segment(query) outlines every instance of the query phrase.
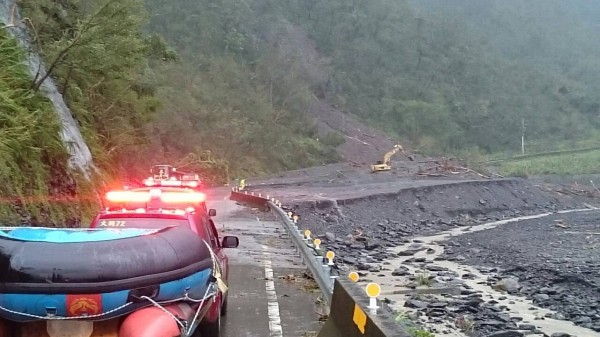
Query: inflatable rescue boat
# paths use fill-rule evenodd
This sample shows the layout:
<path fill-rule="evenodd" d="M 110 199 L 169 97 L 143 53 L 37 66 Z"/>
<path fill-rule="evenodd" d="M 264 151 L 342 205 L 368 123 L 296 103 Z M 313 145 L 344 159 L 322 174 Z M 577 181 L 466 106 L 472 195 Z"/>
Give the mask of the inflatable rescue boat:
<path fill-rule="evenodd" d="M 186 227 L 167 227 L 159 229 L 57 229 L 26 227 L 0 228 L 0 318 L 16 322 L 24 322 L 64 317 L 94 320 L 104 320 L 128 314 L 143 308 L 162 303 L 174 303 L 191 299 L 203 299 L 213 288 L 213 263 L 210 249 L 203 240 Z"/>

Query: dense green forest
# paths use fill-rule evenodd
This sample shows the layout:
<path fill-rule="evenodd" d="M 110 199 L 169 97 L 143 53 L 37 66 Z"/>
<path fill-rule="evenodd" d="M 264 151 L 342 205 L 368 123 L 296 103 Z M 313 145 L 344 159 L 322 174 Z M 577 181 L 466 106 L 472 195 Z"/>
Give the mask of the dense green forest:
<path fill-rule="evenodd" d="M 474 147 L 486 152 L 519 151 L 523 119 L 526 125 L 526 138 L 537 151 L 599 139 L 600 113 L 597 73 L 600 65 L 594 57 L 597 53 L 596 33 L 590 24 L 581 23 L 579 6 L 592 6 L 592 2 L 532 1 L 411 1 L 331 1 L 286 1 L 294 6 L 289 18 L 306 27 L 322 49 L 333 61 L 336 93 L 342 96 L 351 111 L 401 137 L 408 137 L 418 146 L 435 150 L 453 151 Z"/>
<path fill-rule="evenodd" d="M 596 41 L 600 5 L 590 0 L 565 1 L 555 0 L 453 0 L 171 0 L 36 0 L 19 2 L 37 52 L 43 57 L 93 152 L 100 174 L 92 184 L 97 187 L 116 179 L 138 178 L 155 161 L 206 170 L 215 181 L 331 162 L 338 158 L 335 149 L 343 140 L 337 134 L 319 135 L 305 111 L 318 98 L 388 132 L 414 149 L 436 153 L 519 153 L 523 131 L 528 152 L 597 145 L 600 138 L 600 46 Z M 3 198 L 34 196 L 45 205 L 54 195 L 90 193 L 90 186 L 73 180 L 66 167 L 67 153 L 56 134 L 58 126 L 48 101 L 39 92 L 39 80 L 31 79 L 20 65 L 24 55 L 9 36 L 0 29 L 0 92 L 3 98 L 0 178 Z M 306 75 L 298 62 L 281 51 L 294 42 L 289 28 L 306 31 L 327 64 L 319 82 Z"/>
<path fill-rule="evenodd" d="M 243 97 L 263 97 L 272 110 L 282 110 L 291 132 L 303 136 L 298 152 L 308 154 L 311 132 L 301 133 L 307 126 L 302 113 L 311 92 L 404 140 L 410 140 L 415 148 L 432 152 L 459 152 L 470 150 L 488 154 L 500 152 L 517 153 L 521 148 L 521 133 L 525 134 L 527 152 L 532 152 L 589 145 L 600 138 L 600 97 L 598 93 L 600 64 L 594 57 L 600 48 L 594 38 L 597 31 L 592 13 L 600 11 L 600 6 L 588 1 L 490 1 L 462 0 L 449 2 L 440 0 L 418 1 L 344 1 L 266 0 L 180 1 L 164 2 L 147 0 L 151 16 L 149 30 L 162 34 L 173 47 L 182 54 L 183 62 L 174 67 L 184 75 L 166 76 L 164 96 L 169 107 L 163 113 L 198 122 L 201 112 L 192 113 L 180 103 L 201 107 L 216 103 L 213 97 L 226 98 L 235 107 L 242 103 L 246 109 L 232 111 L 235 121 L 257 122 L 259 130 L 269 111 L 244 104 Z M 331 72 L 327 83 L 312 83 L 295 73 L 294 61 L 278 59 L 276 34 L 285 35 L 284 25 L 290 23 L 306 29 L 324 57 L 331 61 Z M 279 164 L 279 152 L 269 159 L 269 150 L 252 151 L 253 146 L 243 147 L 244 141 L 233 135 L 228 151 L 218 151 L 231 161 L 226 152 L 260 153 L 255 168 L 260 168 L 263 160 Z M 223 118 L 212 115 L 195 128 L 209 139 L 202 144 L 210 144 L 215 125 L 227 126 L 233 123 L 230 114 L 220 114 Z M 239 85 L 223 87 L 234 73 Z M 285 159 L 277 168 L 289 168 L 294 159 Z M 309 159 L 295 154 L 301 164 L 313 164 Z M 234 130 L 247 130 L 256 136 L 250 124 Z M 209 74 L 217 67 L 222 67 L 217 78 Z M 183 97 L 165 93 L 174 88 Z M 265 127 L 263 132 L 277 132 L 275 128 Z M 199 87 L 196 80 L 213 89 Z"/>
<path fill-rule="evenodd" d="M 317 142 L 316 132 L 305 114 L 312 95 L 310 84 L 303 80 L 294 68 L 263 35 L 278 32 L 277 19 L 268 20 L 267 14 L 254 7 L 257 3 L 234 0 L 217 1 L 203 0 L 165 2 L 158 0 L 147 0 L 150 17 L 148 30 L 162 34 L 181 57 L 181 62 L 155 68 L 160 77 L 158 93 L 165 107 L 155 124 L 156 134 L 160 135 L 160 149 L 174 158 L 186 153 L 210 151 L 214 156 L 226 160 L 232 174 L 254 174 L 330 162 L 336 158 L 334 147 L 337 143 Z"/>

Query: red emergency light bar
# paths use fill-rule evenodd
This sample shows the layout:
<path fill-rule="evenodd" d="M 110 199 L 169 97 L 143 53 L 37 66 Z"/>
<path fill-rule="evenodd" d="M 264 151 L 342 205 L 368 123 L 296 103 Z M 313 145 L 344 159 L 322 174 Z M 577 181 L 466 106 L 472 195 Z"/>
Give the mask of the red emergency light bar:
<path fill-rule="evenodd" d="M 156 180 L 152 178 L 148 178 L 144 180 L 144 184 L 149 187 L 159 186 L 166 187 L 185 187 L 196 188 L 199 186 L 199 182 L 196 180 L 187 181 L 175 180 Z"/>
<path fill-rule="evenodd" d="M 163 214 L 169 214 L 184 215 L 187 213 L 192 213 L 196 211 L 193 207 L 189 207 L 185 209 L 161 209 L 150 211 L 153 212 L 157 212 Z M 143 214 L 149 212 L 144 208 L 138 208 L 133 210 L 129 209 L 125 209 L 111 210 L 108 207 L 104 212 L 111 214 Z"/>
<path fill-rule="evenodd" d="M 134 202 L 149 202 L 153 197 L 159 199 L 165 203 L 199 203 L 205 201 L 206 197 L 204 193 L 187 191 L 185 192 L 163 192 L 159 189 L 153 189 L 149 191 L 111 191 L 106 194 L 106 199 L 111 202 L 119 203 Z"/>
<path fill-rule="evenodd" d="M 150 201 L 151 197 L 150 193 L 144 192 L 120 191 L 111 191 L 106 194 L 106 200 L 114 202 L 146 202 Z"/>

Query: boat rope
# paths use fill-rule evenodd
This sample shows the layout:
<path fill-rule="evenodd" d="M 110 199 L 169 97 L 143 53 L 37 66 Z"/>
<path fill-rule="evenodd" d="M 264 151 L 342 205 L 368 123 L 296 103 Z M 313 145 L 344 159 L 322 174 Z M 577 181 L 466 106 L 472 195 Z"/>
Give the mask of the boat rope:
<path fill-rule="evenodd" d="M 32 318 L 40 320 L 62 320 L 85 319 L 90 319 L 102 317 L 113 313 L 123 309 L 133 304 L 133 302 L 128 302 L 120 306 L 105 312 L 98 314 L 82 316 L 75 316 L 69 317 L 49 315 L 47 316 L 36 315 L 22 312 L 9 309 L 0 305 L 0 310 L 11 314 Z M 159 307 L 163 307 L 159 304 L 166 304 L 174 302 L 183 301 L 189 301 L 202 304 L 205 300 L 215 295 L 214 293 L 209 293 L 212 287 L 210 285 L 206 291 L 204 297 L 201 299 L 195 299 L 188 296 L 187 294 L 183 297 L 172 300 L 161 302 L 160 303 L 156 302 L 150 298 L 145 296 L 139 297 L 141 299 L 146 299 L 154 305 Z"/>
<path fill-rule="evenodd" d="M 16 311 L 0 306 L 0 310 L 13 314 L 18 315 L 25 317 L 33 318 L 41 320 L 65 320 L 82 319 L 86 319 L 102 317 L 110 314 L 125 308 L 134 303 L 132 302 L 128 302 L 120 306 L 111 310 L 98 314 L 82 316 L 74 316 L 70 317 L 58 316 L 43 316 L 37 315 Z"/>
<path fill-rule="evenodd" d="M 214 287 L 214 283 L 212 283 L 207 289 L 204 297 L 198 306 L 198 307 L 194 316 L 191 322 L 190 322 L 186 332 L 185 331 L 185 336 L 190 336 L 190 335 L 201 310 L 203 305 L 203 303 L 207 298 L 207 294 L 209 290 L 213 287 Z M 214 293 L 213 296 L 213 301 L 215 300 Z"/>
<path fill-rule="evenodd" d="M 213 283 L 208 286 L 202 299 L 194 299 L 189 297 L 187 293 L 182 298 L 166 301 L 160 303 L 147 296 L 142 296 L 138 299 L 144 299 L 148 301 L 154 306 L 158 308 L 173 318 L 182 329 L 182 331 L 187 331 L 186 336 L 188 336 L 197 319 L 203 304 L 205 300 L 216 295 L 216 292 L 209 295 L 209 291 L 211 291 L 215 284 Z M 192 321 L 188 328 L 174 315 L 161 305 L 176 302 L 180 300 L 189 301 L 196 303 L 200 303 Z M 99 314 L 80 316 L 75 316 L 69 317 L 49 315 L 45 316 L 36 315 L 13 310 L 4 307 L 0 305 L 0 310 L 11 314 L 42 320 L 62 320 L 89 319 L 103 317 L 130 306 L 134 302 L 127 302 L 127 303 L 108 311 Z M 216 285 L 221 293 L 225 293 L 229 290 L 222 278 L 221 268 L 214 252 L 209 244 L 204 240 L 203 240 L 209 250 L 213 264 L 213 270 L 212 274 L 216 281 Z"/>
<path fill-rule="evenodd" d="M 217 286 L 220 291 L 224 294 L 228 291 L 228 287 L 224 281 L 223 282 L 222 275 L 221 267 L 219 264 L 215 254 L 212 248 L 206 240 L 203 240 L 209 251 L 211 255 L 212 263 L 213 261 L 213 277 L 215 277 L 217 281 Z"/>
<path fill-rule="evenodd" d="M 204 295 L 202 299 L 196 299 L 190 298 L 187 294 L 182 298 L 174 300 L 162 302 L 158 302 L 147 296 L 142 296 L 138 298 L 143 299 L 149 301 L 154 306 L 162 311 L 172 318 L 179 326 L 184 336 L 188 336 L 189 335 L 194 324 L 197 319 L 200 312 L 205 301 L 209 298 L 213 297 L 215 293 L 211 291 L 214 286 L 214 283 L 211 283 L 207 288 Z M 169 303 L 178 301 L 185 300 L 194 302 L 199 304 L 192 321 L 187 324 L 183 322 L 179 318 L 164 307 L 163 305 Z"/>
<path fill-rule="evenodd" d="M 141 296 L 140 299 L 144 299 L 149 301 L 155 307 L 159 309 L 165 313 L 169 316 L 180 326 L 182 331 L 186 329 L 186 325 L 177 317 L 160 304 L 151 298 L 147 296 Z"/>
<path fill-rule="evenodd" d="M 215 291 L 210 294 L 206 295 L 205 293 L 205 297 L 201 299 L 194 299 L 190 297 L 186 294 L 181 300 L 194 302 L 195 303 L 201 303 L 205 300 L 216 295 L 218 293 Z M 214 287 L 214 283 L 211 283 L 210 287 Z M 208 293 L 208 290 L 207 291 Z"/>

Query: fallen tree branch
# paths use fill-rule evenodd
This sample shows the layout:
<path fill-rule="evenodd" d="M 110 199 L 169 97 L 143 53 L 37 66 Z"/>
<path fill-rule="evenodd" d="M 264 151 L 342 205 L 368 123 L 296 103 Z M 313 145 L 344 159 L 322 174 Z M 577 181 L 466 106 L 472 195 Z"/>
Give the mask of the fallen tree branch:
<path fill-rule="evenodd" d="M 431 173 L 421 172 L 417 172 L 416 175 L 421 176 L 438 177 L 446 177 L 448 176 L 443 174 L 437 173 Z"/>
<path fill-rule="evenodd" d="M 590 180 L 591 185 L 593 186 L 596 191 L 600 194 L 600 189 L 597 188 L 594 183 L 593 180 Z"/>
<path fill-rule="evenodd" d="M 370 144 L 366 142 L 362 141 L 359 139 L 358 138 L 345 135 L 345 137 L 349 138 L 350 139 L 354 140 L 363 144 L 364 145 L 370 146 L 372 144 Z"/>

